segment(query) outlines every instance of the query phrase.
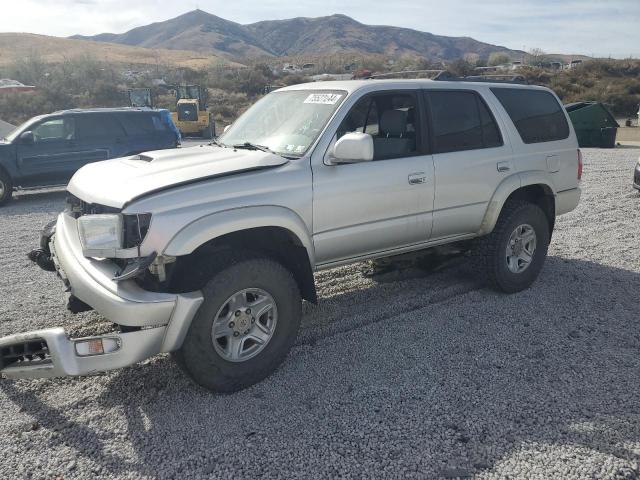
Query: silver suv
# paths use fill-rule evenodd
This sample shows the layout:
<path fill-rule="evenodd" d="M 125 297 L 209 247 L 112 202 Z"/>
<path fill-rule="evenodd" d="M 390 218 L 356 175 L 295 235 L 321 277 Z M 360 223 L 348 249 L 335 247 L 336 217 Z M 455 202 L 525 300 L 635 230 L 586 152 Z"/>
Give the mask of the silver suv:
<path fill-rule="evenodd" d="M 93 308 L 117 326 L 113 333 L 87 338 L 69 338 L 60 327 L 0 338 L 0 370 L 8 377 L 44 377 L 87 374 L 127 366 L 162 352 L 174 352 L 179 363 L 196 382 L 212 391 L 229 392 L 244 388 L 268 376 L 282 362 L 295 341 L 301 318 L 301 299 L 316 303 L 313 271 L 453 243 L 469 252 L 490 287 L 510 294 L 530 287 L 543 267 L 556 216 L 575 209 L 580 197 L 581 157 L 570 121 L 556 96 L 548 89 L 523 85 L 417 80 L 304 83 L 276 91 L 257 102 L 212 144 L 178 150 L 153 152 L 84 166 L 69 183 L 68 207 L 44 233 L 41 250 L 32 255 L 43 268 L 55 269 L 69 291 L 69 308 L 75 311 Z"/>

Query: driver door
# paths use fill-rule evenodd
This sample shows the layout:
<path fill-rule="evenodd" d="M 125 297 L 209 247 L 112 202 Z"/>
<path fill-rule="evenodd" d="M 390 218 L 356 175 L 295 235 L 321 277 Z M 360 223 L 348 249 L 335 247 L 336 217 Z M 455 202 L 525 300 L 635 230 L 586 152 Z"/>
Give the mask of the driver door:
<path fill-rule="evenodd" d="M 313 166 L 313 235 L 317 265 L 334 263 L 383 252 L 393 253 L 394 250 L 427 241 L 431 235 L 434 192 L 434 169 L 432 157 L 427 150 L 422 99 L 416 90 L 402 90 L 391 92 L 381 92 L 363 97 L 352 107 L 335 134 L 334 142 L 345 133 L 356 131 L 371 134 L 374 141 L 374 160 L 348 164 L 328 164 L 326 155 L 323 162 Z"/>
<path fill-rule="evenodd" d="M 70 116 L 48 118 L 32 128 L 33 138 L 33 143 L 19 143 L 17 147 L 17 158 L 18 168 L 24 180 L 25 186 L 36 185 L 53 185 L 65 183 L 69 176 L 69 171 L 75 163 L 78 153 L 74 150 L 75 138 L 75 118 Z"/>

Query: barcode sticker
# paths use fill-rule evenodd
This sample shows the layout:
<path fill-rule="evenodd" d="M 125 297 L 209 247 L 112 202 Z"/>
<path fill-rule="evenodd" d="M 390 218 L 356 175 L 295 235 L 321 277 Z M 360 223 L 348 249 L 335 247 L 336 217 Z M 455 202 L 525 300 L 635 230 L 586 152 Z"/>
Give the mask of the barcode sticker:
<path fill-rule="evenodd" d="M 341 99 L 342 95 L 341 94 L 327 93 L 315 93 L 310 95 L 305 99 L 304 103 L 309 104 L 318 104 L 333 105 L 337 103 Z"/>

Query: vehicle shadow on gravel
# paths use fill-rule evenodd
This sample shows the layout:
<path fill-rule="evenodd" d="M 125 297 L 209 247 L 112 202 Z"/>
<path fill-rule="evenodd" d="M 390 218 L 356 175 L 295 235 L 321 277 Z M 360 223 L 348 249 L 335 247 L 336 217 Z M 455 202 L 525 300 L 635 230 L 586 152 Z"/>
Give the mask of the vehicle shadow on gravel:
<path fill-rule="evenodd" d="M 35 382 L 0 382 L 0 390 L 45 429 L 57 432 L 49 443 L 71 446 L 80 458 L 98 464 L 103 471 L 174 478 L 189 470 L 191 476 L 236 474 L 236 478 L 283 473 L 304 476 L 329 477 L 362 464 L 373 466 L 379 477 L 400 475 L 404 477 L 469 476 L 505 469 L 509 462 L 531 463 L 545 469 L 545 448 L 553 448 L 551 455 L 566 455 L 567 468 L 575 473 L 576 457 L 587 478 L 607 464 L 621 478 L 636 478 L 632 465 L 640 462 L 640 318 L 637 305 L 640 274 L 587 261 L 549 257 L 539 281 L 529 290 L 508 297 L 479 287 L 471 271 L 460 266 L 422 278 L 400 280 L 397 285 L 382 283 L 322 298 L 318 307 L 306 307 L 302 338 L 311 330 L 314 341 L 300 341 L 278 373 L 252 388 L 232 395 L 213 395 L 190 383 L 167 356 L 96 379 L 101 387 L 86 392 L 75 387 L 89 379 Z M 68 387 L 78 395 L 62 411 L 40 401 L 41 390 Z M 74 419 L 90 406 L 104 421 L 91 426 Z M 396 295 L 415 301 L 411 309 L 396 308 L 391 300 Z M 462 277 L 468 280 L 458 294 L 437 297 L 440 290 L 456 291 Z M 318 311 L 333 318 L 336 325 L 318 323 Z M 352 312 L 377 297 L 376 308 Z M 112 447 L 117 443 L 127 455 L 126 461 Z M 355 270 L 344 270 L 344 278 L 358 276 Z M 344 313 L 350 312 L 364 319 L 344 319 Z M 350 323 L 350 328 L 340 328 L 341 321 Z"/>

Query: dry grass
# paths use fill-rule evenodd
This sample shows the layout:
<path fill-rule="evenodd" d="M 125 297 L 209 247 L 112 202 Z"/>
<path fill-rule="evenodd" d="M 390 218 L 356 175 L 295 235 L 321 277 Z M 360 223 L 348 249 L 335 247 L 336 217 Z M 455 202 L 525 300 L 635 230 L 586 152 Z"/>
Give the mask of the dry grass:
<path fill-rule="evenodd" d="M 182 50 L 152 49 L 115 44 L 47 36 L 25 33 L 0 33 L 0 66 L 12 63 L 17 58 L 36 54 L 48 63 L 57 63 L 64 60 L 85 55 L 91 55 L 105 62 L 133 65 L 165 65 L 177 67 L 188 67 L 194 69 L 209 67 L 222 63 L 232 66 L 240 65 L 218 56 Z"/>

